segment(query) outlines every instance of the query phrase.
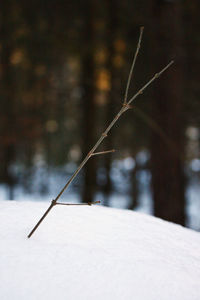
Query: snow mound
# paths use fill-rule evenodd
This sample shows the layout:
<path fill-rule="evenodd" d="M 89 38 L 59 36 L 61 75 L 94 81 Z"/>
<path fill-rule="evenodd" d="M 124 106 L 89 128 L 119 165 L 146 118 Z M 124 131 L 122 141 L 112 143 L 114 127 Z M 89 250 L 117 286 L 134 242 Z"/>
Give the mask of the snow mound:
<path fill-rule="evenodd" d="M 140 300 L 200 300 L 200 234 L 177 225 L 166 222 L 156 218 L 129 211 L 107 208 L 99 206 L 91 206 L 69 207 L 55 206 L 31 239 L 27 239 L 27 235 L 49 205 L 47 203 L 25 202 L 12 202 L 0 201 L 0 236 L 1 240 L 0 255 L 0 300 L 7 300 L 129 300 L 133 299 Z"/>

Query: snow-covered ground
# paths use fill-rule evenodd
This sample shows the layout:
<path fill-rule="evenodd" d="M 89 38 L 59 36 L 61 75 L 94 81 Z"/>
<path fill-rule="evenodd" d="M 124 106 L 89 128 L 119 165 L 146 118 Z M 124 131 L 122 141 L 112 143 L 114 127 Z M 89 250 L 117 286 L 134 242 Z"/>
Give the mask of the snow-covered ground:
<path fill-rule="evenodd" d="M 18 202 L 0 201 L 0 236 L 1 240 L 0 255 L 0 300 L 133 300 L 200 300 L 200 234 L 191 230 L 161 220 L 153 217 L 130 211 L 97 206 L 65 207 L 56 205 L 31 239 L 27 239 L 27 235 L 48 206 L 48 203 L 36 202 Z"/>

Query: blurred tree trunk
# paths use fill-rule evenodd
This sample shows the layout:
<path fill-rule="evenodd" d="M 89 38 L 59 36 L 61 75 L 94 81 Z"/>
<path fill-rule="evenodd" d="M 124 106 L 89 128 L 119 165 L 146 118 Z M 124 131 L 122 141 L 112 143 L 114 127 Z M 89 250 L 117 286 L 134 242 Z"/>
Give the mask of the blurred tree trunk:
<path fill-rule="evenodd" d="M 16 180 L 12 172 L 11 167 L 15 159 L 16 127 L 15 121 L 14 106 L 14 100 L 15 98 L 11 64 L 11 57 L 13 49 L 12 34 L 13 29 L 11 26 L 11 22 L 10 18 L 11 12 L 12 7 L 4 0 L 1 7 L 1 12 L 0 16 L 1 18 L 0 29 L 1 37 L 0 41 L 2 45 L 1 54 L 1 77 L 0 81 L 1 93 L 1 110 L 0 114 L 1 118 L 1 150 L 0 154 L 1 162 L 1 172 L 0 170 L 1 181 L 7 184 L 8 188 L 8 199 L 13 200 L 14 196 L 14 191 L 13 191 Z"/>
<path fill-rule="evenodd" d="M 118 26 L 117 17 L 117 2 L 112 0 L 106 1 L 107 15 L 106 38 L 108 53 L 108 57 L 106 66 L 110 75 L 110 88 L 107 94 L 106 108 L 105 117 L 105 123 L 111 121 L 114 115 L 116 105 L 114 105 L 116 98 L 116 70 L 113 62 L 116 53 L 115 52 L 114 44 L 117 37 L 117 24 Z M 109 204 L 109 197 L 112 191 L 112 183 L 110 174 L 111 170 L 112 154 L 108 154 L 110 155 L 105 155 L 104 159 L 105 175 L 105 183 L 103 187 L 103 191 L 105 196 L 104 204 L 107 205 Z M 113 133 L 111 133 L 104 143 L 105 145 L 105 149 L 113 149 Z"/>
<path fill-rule="evenodd" d="M 131 180 L 132 184 L 131 187 L 131 202 L 128 207 L 128 209 L 133 210 L 137 207 L 139 203 L 138 204 L 139 192 L 140 194 L 139 187 L 138 172 L 140 168 L 139 164 L 138 163 L 136 157 L 135 159 L 135 166 L 133 170 L 131 172 Z"/>
<path fill-rule="evenodd" d="M 184 208 L 185 204 L 184 191 L 184 180 L 183 163 L 182 159 L 184 150 L 184 143 L 183 136 L 184 130 L 182 117 L 181 115 L 183 102 L 183 71 L 182 58 L 183 54 L 182 41 L 181 6 L 180 1 L 175 1 L 153 0 L 153 15 L 153 40 L 154 44 L 153 65 L 154 70 L 158 70 L 175 57 L 175 64 L 164 74 L 155 87 L 153 110 L 153 118 L 167 135 L 171 141 L 171 146 L 167 147 L 165 142 L 158 134 L 153 134 L 151 146 L 152 180 L 154 207 L 155 216 L 162 218 L 166 220 L 184 225 L 185 223 L 185 213 Z"/>
<path fill-rule="evenodd" d="M 93 146 L 97 139 L 96 134 L 95 126 L 96 120 L 95 95 L 95 73 L 94 54 L 95 44 L 94 46 L 95 35 L 94 4 L 92 0 L 87 0 L 85 4 L 85 20 L 83 54 L 82 75 L 83 97 L 83 156 L 85 156 Z M 96 182 L 97 160 L 96 158 L 91 158 L 84 168 L 84 178 L 82 196 L 82 201 L 87 203 L 92 202 L 96 188 Z"/>

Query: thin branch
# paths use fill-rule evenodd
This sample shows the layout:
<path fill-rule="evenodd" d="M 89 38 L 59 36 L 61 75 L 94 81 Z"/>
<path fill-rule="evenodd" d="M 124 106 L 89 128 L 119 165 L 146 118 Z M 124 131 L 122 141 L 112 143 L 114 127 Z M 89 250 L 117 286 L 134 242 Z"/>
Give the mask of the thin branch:
<path fill-rule="evenodd" d="M 142 94 L 145 89 L 156 79 L 160 77 L 162 73 L 166 71 L 174 62 L 173 60 L 163 68 L 160 72 L 155 74 L 140 90 L 128 101 L 128 104 L 132 103 L 132 101 L 136 99 L 140 94 Z"/>
<path fill-rule="evenodd" d="M 32 230 L 28 236 L 29 239 L 35 231 L 50 211 L 53 207 L 54 206 L 58 204 L 58 200 L 63 193 L 67 188 L 69 185 L 78 174 L 83 167 L 85 165 L 92 155 L 98 155 L 94 153 L 97 148 L 108 135 L 108 133 L 123 113 L 127 110 L 131 108 L 130 103 L 135 99 L 141 94 L 142 94 L 145 89 L 156 79 L 173 64 L 174 61 L 171 61 L 170 63 L 163 68 L 160 72 L 155 74 L 134 96 L 126 103 L 123 104 L 122 107 L 111 122 L 106 129 L 102 134 L 96 143 L 83 160 L 74 173 L 54 200 L 51 203 L 49 207 L 41 218 Z M 59 203 L 59 205 L 68 205 L 63 203 L 64 204 Z"/>
<path fill-rule="evenodd" d="M 124 98 L 124 104 L 128 103 L 127 102 L 128 95 L 130 83 L 132 76 L 136 61 L 138 54 L 140 49 L 141 43 L 144 27 L 141 27 L 140 30 L 140 34 L 136 50 L 133 60 L 130 71 L 128 79 L 126 88 Z"/>
<path fill-rule="evenodd" d="M 110 153 L 112 153 L 116 151 L 117 150 L 113 149 L 111 150 L 99 152 L 95 152 L 91 154 L 91 156 L 100 155 Z"/>
<path fill-rule="evenodd" d="M 81 206 L 85 205 L 88 206 L 89 205 L 90 206 L 95 204 L 99 204 L 101 202 L 99 201 L 94 201 L 96 202 L 81 203 L 65 203 L 57 202 L 56 205 L 60 205 L 71 206 Z"/>
<path fill-rule="evenodd" d="M 48 214 L 53 207 L 54 206 L 56 205 L 55 199 L 54 201 L 53 199 L 49 207 L 37 223 L 31 231 L 28 236 L 29 239 L 36 230 L 42 222 L 44 219 Z"/>

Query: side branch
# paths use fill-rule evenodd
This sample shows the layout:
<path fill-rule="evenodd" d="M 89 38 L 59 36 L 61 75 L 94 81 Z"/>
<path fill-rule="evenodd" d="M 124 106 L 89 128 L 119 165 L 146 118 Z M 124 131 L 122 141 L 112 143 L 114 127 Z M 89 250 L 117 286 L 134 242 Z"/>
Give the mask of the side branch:
<path fill-rule="evenodd" d="M 99 201 L 94 201 L 96 202 L 81 203 L 67 203 L 57 202 L 56 205 L 60 205 L 71 206 L 84 206 L 87 205 L 85 206 L 89 205 L 90 206 L 95 204 L 99 204 L 101 202 Z"/>
<path fill-rule="evenodd" d="M 166 71 L 174 62 L 173 60 L 163 68 L 160 72 L 155 74 L 140 90 L 128 101 L 128 104 L 132 103 L 132 101 L 136 99 L 140 94 L 142 94 L 145 89 L 156 79 L 160 77 L 162 73 Z"/>
<path fill-rule="evenodd" d="M 124 98 L 124 104 L 128 103 L 127 102 L 129 88 L 132 75 L 135 65 L 136 61 L 139 51 L 141 44 L 142 37 L 143 33 L 144 27 L 141 27 L 140 30 L 140 34 L 136 50 L 133 60 L 130 71 L 128 79 L 126 88 Z"/>
<path fill-rule="evenodd" d="M 90 155 L 92 156 L 99 155 L 111 153 L 115 152 L 115 149 L 113 149 L 111 150 L 99 152 L 95 152 Z"/>

